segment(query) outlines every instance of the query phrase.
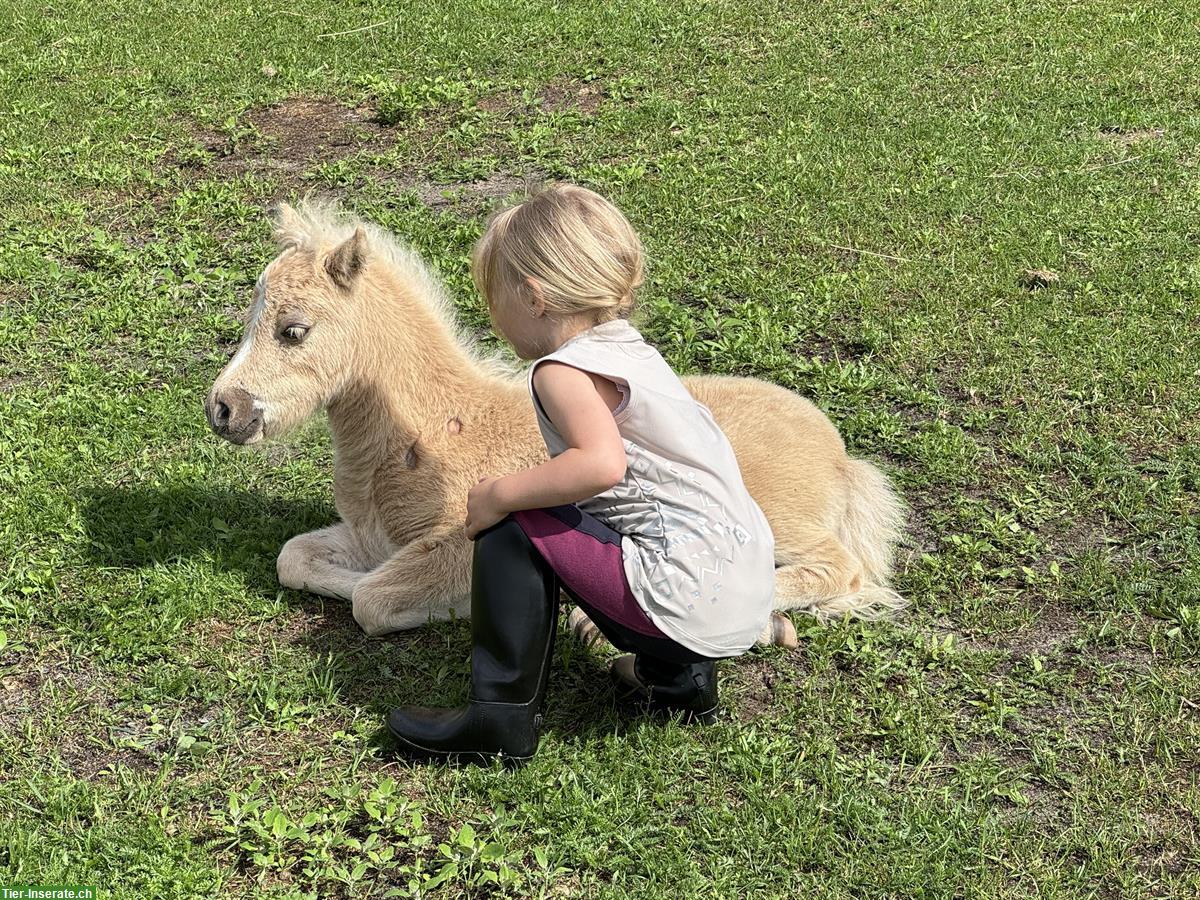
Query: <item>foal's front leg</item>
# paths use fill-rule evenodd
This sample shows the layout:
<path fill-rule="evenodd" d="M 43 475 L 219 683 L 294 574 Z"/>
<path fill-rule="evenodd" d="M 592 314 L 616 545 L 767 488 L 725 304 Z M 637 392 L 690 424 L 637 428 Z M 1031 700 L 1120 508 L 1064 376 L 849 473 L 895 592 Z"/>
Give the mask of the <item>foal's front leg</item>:
<path fill-rule="evenodd" d="M 278 579 L 283 586 L 343 600 L 351 600 L 355 585 L 368 573 L 371 565 L 349 526 L 343 521 L 331 526 L 293 537 L 284 546 L 277 560 Z"/>
<path fill-rule="evenodd" d="M 462 523 L 432 529 L 423 536 L 403 546 L 389 559 L 358 581 L 353 590 L 353 615 L 365 632 L 374 635 L 414 628 L 433 620 L 450 619 L 451 612 L 464 617 L 470 614 L 470 581 L 472 544 L 466 537 Z"/>

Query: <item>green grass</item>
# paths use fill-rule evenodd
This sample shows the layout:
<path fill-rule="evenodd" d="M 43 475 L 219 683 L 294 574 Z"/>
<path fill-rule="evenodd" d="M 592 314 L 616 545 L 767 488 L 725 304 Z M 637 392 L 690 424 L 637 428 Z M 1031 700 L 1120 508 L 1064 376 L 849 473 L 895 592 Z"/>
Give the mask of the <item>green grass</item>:
<path fill-rule="evenodd" d="M 1197 34 L 1188 4 L 1094 3 L 543 4 L 177 4 L 11 0 L 0 16 L 0 883 L 94 883 L 114 897 L 273 896 L 906 897 L 1193 897 L 1200 893 L 1200 506 L 1200 307 Z M 469 638 L 461 621 L 377 640 L 362 636 L 344 605 L 278 588 L 273 557 L 287 537 L 333 520 L 330 440 L 319 422 L 266 452 L 239 452 L 207 432 L 200 401 L 240 334 L 239 314 L 272 250 L 264 210 L 270 200 L 316 190 L 405 235 L 444 273 L 470 326 L 487 324 L 466 268 L 489 201 L 472 181 L 500 173 L 501 189 L 529 176 L 580 180 L 616 199 L 642 233 L 651 259 L 645 332 L 680 370 L 760 375 L 806 394 L 835 418 L 853 451 L 881 461 L 913 507 L 897 585 L 914 607 L 894 623 L 817 626 L 799 617 L 800 649 L 758 652 L 722 667 L 725 723 L 696 731 L 621 718 L 603 692 L 602 658 L 561 641 L 540 754 L 522 771 L 427 768 L 392 759 L 379 726 L 388 707 L 420 698 L 451 704 L 465 696 Z M 304 159 L 266 107 L 308 96 L 378 111 L 353 140 Z M 1060 278 L 1034 291 L 1022 273 L 1044 267 Z"/>

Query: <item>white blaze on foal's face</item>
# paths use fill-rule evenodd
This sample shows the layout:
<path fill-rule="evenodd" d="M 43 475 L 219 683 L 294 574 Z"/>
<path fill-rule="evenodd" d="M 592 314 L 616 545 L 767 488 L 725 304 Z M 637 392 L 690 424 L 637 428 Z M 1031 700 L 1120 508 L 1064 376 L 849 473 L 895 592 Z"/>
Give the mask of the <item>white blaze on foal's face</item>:
<path fill-rule="evenodd" d="M 248 359 L 253 346 L 259 320 L 265 307 L 265 291 L 268 271 L 264 270 L 257 279 L 254 290 L 252 303 L 245 318 L 245 329 L 242 340 L 237 351 L 221 374 L 220 378 L 233 385 L 239 385 L 239 371 Z"/>

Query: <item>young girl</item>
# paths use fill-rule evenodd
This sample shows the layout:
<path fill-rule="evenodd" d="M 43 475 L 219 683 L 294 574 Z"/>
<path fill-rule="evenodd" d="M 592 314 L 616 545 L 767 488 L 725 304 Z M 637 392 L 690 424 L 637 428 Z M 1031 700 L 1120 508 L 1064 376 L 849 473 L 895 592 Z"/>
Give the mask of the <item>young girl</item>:
<path fill-rule="evenodd" d="M 712 722 L 718 707 L 715 660 L 743 653 L 756 641 L 771 614 L 774 586 L 774 539 L 765 517 L 744 486 L 731 445 L 706 408 L 692 397 L 671 368 L 628 321 L 643 269 L 643 249 L 631 225 L 610 202 L 582 187 L 558 185 L 496 215 L 473 252 L 472 273 L 497 329 L 523 359 L 535 360 L 527 374 L 531 396 L 550 461 L 504 477 L 483 477 L 467 496 L 466 534 L 475 541 L 472 578 L 472 688 L 468 705 L 453 711 L 405 706 L 390 713 L 387 727 L 407 752 L 482 761 L 499 755 L 519 764 L 536 750 L 561 587 L 616 647 L 630 653 L 613 661 L 611 673 L 624 695 L 649 712 L 678 715 L 687 721 Z"/>

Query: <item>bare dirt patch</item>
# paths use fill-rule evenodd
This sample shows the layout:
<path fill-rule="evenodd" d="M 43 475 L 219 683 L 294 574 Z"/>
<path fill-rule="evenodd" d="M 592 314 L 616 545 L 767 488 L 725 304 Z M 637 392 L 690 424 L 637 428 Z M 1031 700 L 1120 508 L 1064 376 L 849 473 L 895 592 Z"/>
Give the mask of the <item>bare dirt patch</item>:
<path fill-rule="evenodd" d="M 1052 286 L 1060 281 L 1060 275 L 1055 271 L 1044 268 L 1024 270 L 1018 277 L 1018 283 L 1027 290 L 1038 290 Z"/>
<path fill-rule="evenodd" d="M 226 620 L 218 617 L 212 617 L 201 620 L 194 624 L 190 630 L 198 645 L 210 649 L 220 648 L 233 638 L 235 631 L 234 626 Z"/>
<path fill-rule="evenodd" d="M 7 376 L 0 376 L 0 393 L 12 393 L 26 383 L 29 380 L 25 374 L 15 374 Z"/>
<path fill-rule="evenodd" d="M 197 155 L 177 154 L 167 161 L 180 169 L 194 166 L 224 175 L 250 174 L 274 180 L 278 184 L 272 199 L 278 199 L 299 188 L 317 167 L 339 163 L 360 154 L 384 151 L 395 143 L 395 132 L 379 120 L 377 111 L 370 107 L 348 107 L 330 98 L 292 97 L 266 107 L 248 110 L 229 134 L 193 127 L 193 135 L 199 146 Z M 412 192 L 428 208 L 469 218 L 482 214 L 498 202 L 515 195 L 526 195 L 546 181 L 546 173 L 536 169 L 521 173 L 502 169 L 481 178 L 443 183 L 409 172 L 387 170 L 367 163 L 361 167 L 361 173 L 398 190 Z M 321 194 L 337 197 L 349 192 L 350 187 L 321 185 Z M 509 95 L 498 95 L 480 103 L 502 106 L 513 98 Z"/>
<path fill-rule="evenodd" d="M 1099 138 L 1123 146 L 1133 145 L 1144 141 L 1161 139 L 1165 135 L 1165 131 L 1162 127 L 1144 128 L 1125 128 L 1121 126 L 1103 126 L 1099 132 Z"/>
<path fill-rule="evenodd" d="M 72 707 L 82 712 L 70 714 L 73 722 L 81 721 L 99 709 L 108 709 L 114 705 L 114 693 L 109 679 L 89 662 L 73 659 L 33 658 L 32 654 L 22 654 L 19 659 L 0 680 L 0 729 L 7 733 L 21 734 L 28 723 L 35 723 L 34 727 L 51 727 L 55 721 L 65 724 L 58 716 Z M 76 778 L 92 779 L 119 766 L 142 770 L 151 768 L 156 764 L 139 751 L 111 746 L 93 730 L 61 728 L 54 749 L 58 757 Z"/>
<path fill-rule="evenodd" d="M 538 92 L 542 102 L 542 108 L 547 111 L 556 112 L 575 110 L 587 115 L 594 114 L 602 99 L 602 94 L 596 85 L 567 78 L 561 78 L 547 84 Z"/>
<path fill-rule="evenodd" d="M 584 82 L 574 78 L 560 77 L 538 88 L 532 95 L 514 90 L 505 90 L 478 100 L 478 107 L 489 113 L 507 117 L 525 117 L 540 112 L 553 114 L 575 112 L 585 116 L 594 116 L 605 96 L 599 84 Z"/>
<path fill-rule="evenodd" d="M 736 710 L 736 714 L 741 721 L 747 722 L 770 714 L 771 710 L 778 708 L 777 692 L 780 675 L 771 659 L 747 656 L 728 666 L 732 676 L 729 681 L 728 694 Z M 795 658 L 794 671 L 790 672 L 788 677 L 798 679 L 804 674 L 802 658 L 797 654 L 792 654 Z"/>
<path fill-rule="evenodd" d="M 1090 551 L 1101 550 L 1118 550 L 1129 544 L 1129 530 L 1114 522 L 1098 510 L 1093 510 L 1074 518 L 1057 522 L 1045 522 L 1036 530 L 1039 537 L 1047 544 L 1051 551 L 1061 557 L 1074 558 Z"/>
<path fill-rule="evenodd" d="M 78 736 L 59 745 L 60 758 L 76 779 L 96 780 L 121 768 L 144 772 L 156 769 L 160 761 L 144 749 L 115 748 L 99 737 Z"/>
<path fill-rule="evenodd" d="M 196 133 L 205 150 L 213 154 L 218 171 L 239 174 L 245 172 L 298 176 L 319 163 L 336 161 L 359 151 L 382 149 L 392 143 L 392 134 L 375 119 L 375 111 L 369 108 L 350 108 L 328 98 L 293 97 L 267 107 L 249 110 L 243 120 L 249 134 L 236 132 L 233 136 L 204 131 Z"/>
<path fill-rule="evenodd" d="M 414 192 L 422 203 L 432 209 L 443 212 L 452 212 L 463 217 L 474 217 L 482 214 L 495 205 L 511 197 L 525 197 L 532 193 L 546 181 L 546 174 L 537 169 L 523 174 L 502 170 L 478 179 L 439 184 L 424 178 L 412 177 L 384 178 L 398 189 Z"/>
<path fill-rule="evenodd" d="M 914 564 L 924 555 L 936 552 L 941 545 L 939 531 L 930 522 L 929 514 L 933 504 L 917 502 L 915 498 L 909 498 L 901 539 L 897 548 L 897 570 L 902 570 Z M 914 492 L 921 496 L 921 492 Z"/>
<path fill-rule="evenodd" d="M 815 358 L 824 363 L 833 363 L 837 365 L 845 365 L 863 360 L 872 354 L 872 348 L 865 342 L 846 336 L 809 334 L 794 343 L 787 346 L 787 352 L 792 355 L 809 358 Z"/>
<path fill-rule="evenodd" d="M 991 631 L 985 636 L 962 630 L 957 623 L 944 617 L 932 621 L 930 634 L 938 639 L 951 635 L 957 644 L 967 651 L 1006 654 L 1009 660 L 1001 663 L 1000 670 L 1005 671 L 1035 653 L 1044 658 L 1076 640 L 1082 633 L 1084 622 L 1078 613 L 1062 605 L 1046 604 L 1037 610 L 1029 623 L 1021 627 Z"/>
<path fill-rule="evenodd" d="M 1047 656 L 1075 639 L 1081 631 L 1082 621 L 1078 613 L 1064 606 L 1047 604 L 1037 611 L 1036 618 L 1026 627 L 995 636 L 994 648 L 1007 651 L 1015 662 L 1036 653 L 1040 656 Z"/>
<path fill-rule="evenodd" d="M 524 106 L 521 102 L 521 93 L 511 90 L 505 90 L 482 98 L 477 101 L 477 106 L 486 112 L 494 114 L 503 114 Z"/>
<path fill-rule="evenodd" d="M 23 305 L 28 301 L 28 292 L 22 287 L 16 284 L 4 283 L 0 283 L 0 307 L 5 307 Z"/>

